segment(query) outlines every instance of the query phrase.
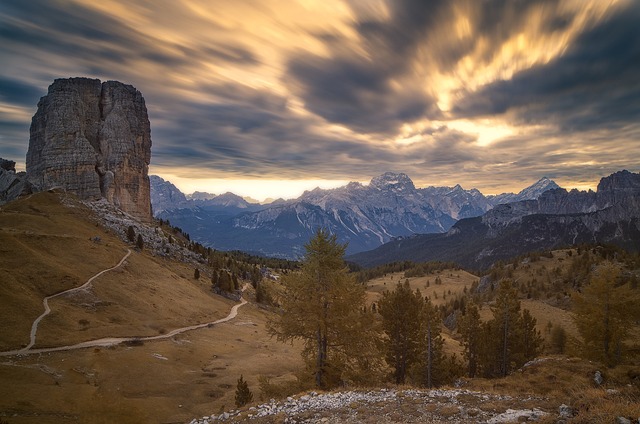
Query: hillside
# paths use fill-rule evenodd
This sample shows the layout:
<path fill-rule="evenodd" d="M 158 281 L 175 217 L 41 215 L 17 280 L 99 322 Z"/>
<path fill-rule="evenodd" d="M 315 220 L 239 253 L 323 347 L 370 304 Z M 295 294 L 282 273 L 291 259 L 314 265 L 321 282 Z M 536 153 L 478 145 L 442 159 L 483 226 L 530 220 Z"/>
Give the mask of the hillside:
<path fill-rule="evenodd" d="M 300 346 L 278 343 L 266 333 L 266 321 L 273 315 L 268 308 L 255 306 L 253 290 L 249 287 L 244 297 L 250 301 L 239 309 L 238 316 L 225 323 L 205 325 L 227 316 L 236 302 L 212 294 L 205 265 L 200 279 L 194 279 L 194 258 L 184 254 L 161 254 L 150 238 L 142 252 L 120 240 L 121 234 L 101 226 L 95 212 L 69 194 L 44 192 L 20 199 L 0 207 L 2 291 L 0 312 L 4 323 L 0 351 L 0 417 L 11 423 L 189 422 L 195 417 L 217 417 L 234 407 L 234 386 L 241 373 L 249 383 L 256 405 L 274 396 L 261 393 L 257 377 L 267 376 L 271 383 L 295 392 L 296 373 L 301 369 Z M 301 394 L 267 408 L 271 412 L 249 422 L 271 422 L 289 415 L 311 422 L 361 422 L 374 419 L 380 422 L 418 422 L 425 418 L 450 422 L 509 419 L 508 409 L 517 409 L 520 416 L 535 407 L 556 418 L 560 403 L 581 404 L 568 386 L 589 388 L 594 365 L 574 361 L 566 363 L 578 373 L 565 388 L 549 385 L 547 375 L 558 372 L 543 365 L 500 381 L 479 379 L 462 380 L 463 387 L 438 391 L 369 389 L 364 395 L 335 393 L 326 396 L 329 405 L 318 408 L 315 397 Z M 556 278 L 569 281 L 570 274 L 582 272 L 576 261 L 585 254 L 564 251 L 537 258 L 521 259 L 517 265 L 502 265 L 487 276 L 494 278 L 511 277 L 522 281 L 521 296 L 526 297 L 527 282 L 547 270 L 551 275 L 550 284 L 522 304 L 538 319 L 538 327 L 544 334 L 548 321 L 559 322 L 574 336 L 566 306 L 552 295 Z M 381 292 L 406 279 L 446 310 L 453 300 L 478 292 L 480 277 L 458 269 L 444 269 L 417 276 L 394 273 L 367 282 L 369 305 L 377 301 Z M 43 312 L 42 298 L 81 285 L 97 275 L 87 288 L 49 300 L 52 312 L 41 321 L 33 348 L 18 354 L 1 353 L 26 347 L 32 322 Z M 129 341 L 69 350 L 66 346 L 96 339 L 120 337 Z M 445 352 L 461 355 L 457 332 L 444 328 Z M 609 388 L 616 389 L 630 381 L 621 370 L 614 371 Z M 204 328 L 169 336 L 174 329 L 204 323 Z M 136 229 L 144 235 L 161 234 L 162 228 Z M 619 406 L 620 413 L 631 414 L 635 410 L 623 408 L 617 399 L 605 401 Z M 234 420 L 247 420 L 249 412 L 225 415 Z M 301 404 L 296 413 L 282 413 L 292 404 Z M 634 385 L 620 396 L 635 396 Z M 274 291 L 284 290 L 279 283 L 271 282 Z M 57 348 L 61 351 L 46 350 L 34 355 L 37 349 Z M 351 407 L 356 402 L 371 407 Z M 405 405 L 398 411 L 398 398 Z"/>
<path fill-rule="evenodd" d="M 235 302 L 213 294 L 208 276 L 194 279 L 194 265 L 186 255 L 187 262 L 178 261 L 146 249 L 140 251 L 121 241 L 113 230 L 103 228 L 94 213 L 72 195 L 44 192 L 14 201 L 0 208 L 0 317 L 3 329 L 0 335 L 0 418 L 8 417 L 9 423 L 182 422 L 216 408 L 233 405 L 233 385 L 241 373 L 252 376 L 250 383 L 257 392 L 257 375 L 265 375 L 275 378 L 290 378 L 299 361 L 298 347 L 278 344 L 269 339 L 264 328 L 268 312 L 249 303 L 241 308 L 237 317 L 231 321 L 157 340 L 144 340 L 145 337 L 162 337 L 181 327 L 217 321 L 228 315 Z M 40 321 L 33 349 L 54 348 L 102 338 L 133 338 L 130 342 L 88 348 L 36 354 L 5 355 L 1 352 L 27 347 L 32 322 L 44 312 L 42 301 L 44 297 L 81 285 L 101 271 L 116 266 L 129 250 L 133 251 L 120 266 L 97 277 L 87 289 L 54 298 L 48 302 L 52 312 Z M 274 363 L 274 358 L 288 358 Z M 245 296 L 253 296 L 251 288 Z"/>

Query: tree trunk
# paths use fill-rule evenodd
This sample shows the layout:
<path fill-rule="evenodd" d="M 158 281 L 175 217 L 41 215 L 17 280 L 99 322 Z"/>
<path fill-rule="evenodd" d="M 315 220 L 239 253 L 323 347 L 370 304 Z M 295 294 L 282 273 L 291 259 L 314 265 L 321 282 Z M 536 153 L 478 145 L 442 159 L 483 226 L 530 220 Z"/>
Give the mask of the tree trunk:
<path fill-rule="evenodd" d="M 509 321 L 509 311 L 507 310 L 504 314 L 504 320 L 503 325 L 504 329 L 503 340 L 503 347 L 501 369 L 501 376 L 506 377 L 508 373 L 508 343 Z"/>
<path fill-rule="evenodd" d="M 432 388 L 432 377 L 433 355 L 431 327 L 431 323 L 429 323 L 427 329 L 427 379 L 426 383 L 428 388 Z"/>
<path fill-rule="evenodd" d="M 320 328 L 318 328 L 317 333 L 317 348 L 316 375 L 316 386 L 320 388 L 324 388 L 324 372 L 326 361 L 326 354 L 327 346 L 326 337 L 323 336 Z"/>

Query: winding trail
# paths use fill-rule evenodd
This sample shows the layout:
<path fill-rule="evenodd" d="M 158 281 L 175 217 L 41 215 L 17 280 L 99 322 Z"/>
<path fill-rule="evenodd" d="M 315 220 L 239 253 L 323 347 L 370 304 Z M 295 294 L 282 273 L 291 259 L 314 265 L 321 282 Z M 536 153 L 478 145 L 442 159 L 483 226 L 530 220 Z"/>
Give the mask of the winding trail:
<path fill-rule="evenodd" d="M 48 304 L 48 300 L 56 297 L 76 291 L 88 288 L 93 281 L 100 276 L 121 266 L 131 253 L 129 248 L 127 253 L 120 261 L 117 265 L 99 272 L 88 280 L 81 286 L 63 291 L 53 295 L 44 298 L 43 303 L 46 311 L 36 319 L 32 325 L 30 336 L 30 343 L 24 348 L 15 350 L 0 352 L 0 357 L 15 356 L 19 355 L 22 356 L 45 353 L 74 350 L 93 347 L 106 347 L 126 342 L 139 341 L 150 341 L 170 338 L 178 334 L 227 322 L 235 318 L 240 307 L 244 306 L 247 302 L 242 296 L 240 302 L 232 307 L 229 314 L 225 317 L 214 321 L 175 329 L 165 334 L 153 336 L 141 337 L 105 338 L 87 341 L 72 345 L 44 348 L 32 349 L 35 342 L 38 325 L 43 318 L 49 314 L 51 310 Z M 242 290 L 246 289 L 248 285 L 245 285 Z"/>

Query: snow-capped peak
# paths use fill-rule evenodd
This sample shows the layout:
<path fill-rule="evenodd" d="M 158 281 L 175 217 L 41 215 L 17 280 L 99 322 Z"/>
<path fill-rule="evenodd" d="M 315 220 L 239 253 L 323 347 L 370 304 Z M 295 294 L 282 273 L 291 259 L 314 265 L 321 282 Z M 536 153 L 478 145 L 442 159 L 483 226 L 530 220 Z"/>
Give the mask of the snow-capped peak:
<path fill-rule="evenodd" d="M 373 178 L 370 183 L 370 187 L 376 188 L 381 190 L 390 188 L 395 189 L 416 189 L 413 182 L 405 173 L 399 173 L 387 172 L 379 176 Z"/>
<path fill-rule="evenodd" d="M 554 181 L 546 177 L 545 176 L 532 185 L 524 189 L 519 193 L 518 192 L 518 197 L 522 200 L 536 199 L 543 193 L 548 190 L 560 188 Z"/>

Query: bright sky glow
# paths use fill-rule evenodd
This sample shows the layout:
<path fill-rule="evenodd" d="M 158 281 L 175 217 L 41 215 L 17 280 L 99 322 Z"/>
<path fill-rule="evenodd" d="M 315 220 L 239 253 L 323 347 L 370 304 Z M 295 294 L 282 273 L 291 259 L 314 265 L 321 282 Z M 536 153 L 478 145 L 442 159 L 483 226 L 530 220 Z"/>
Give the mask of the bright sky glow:
<path fill-rule="evenodd" d="M 185 191 L 232 192 L 260 199 L 295 196 L 307 188 L 340 186 L 348 181 L 366 181 L 386 171 L 406 172 L 417 185 L 460 185 L 490 193 L 517 191 L 546 175 L 565 187 L 595 187 L 599 178 L 624 168 L 637 173 L 640 141 L 640 2 L 634 0 L 522 0 L 518 1 L 428 0 L 242 0 L 232 1 L 188 0 L 131 1 L 117 0 L 8 0 L 0 3 L 0 157 L 16 161 L 23 170 L 31 119 L 39 99 L 55 78 L 79 76 L 118 80 L 135 86 L 145 97 L 152 128 L 152 170 Z"/>

